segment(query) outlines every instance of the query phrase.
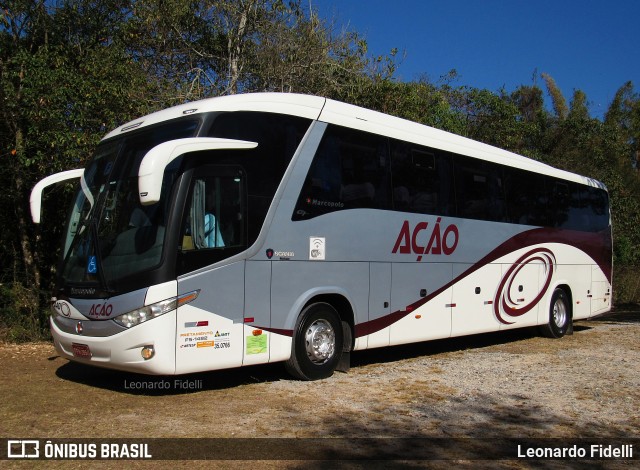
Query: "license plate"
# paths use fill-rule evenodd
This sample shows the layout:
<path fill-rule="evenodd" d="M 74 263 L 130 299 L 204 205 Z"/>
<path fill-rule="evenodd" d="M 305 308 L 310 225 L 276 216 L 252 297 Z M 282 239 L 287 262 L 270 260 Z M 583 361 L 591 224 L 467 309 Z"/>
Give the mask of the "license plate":
<path fill-rule="evenodd" d="M 74 357 L 86 358 L 88 359 L 92 357 L 92 355 L 89 346 L 84 344 L 72 343 L 72 348 Z"/>

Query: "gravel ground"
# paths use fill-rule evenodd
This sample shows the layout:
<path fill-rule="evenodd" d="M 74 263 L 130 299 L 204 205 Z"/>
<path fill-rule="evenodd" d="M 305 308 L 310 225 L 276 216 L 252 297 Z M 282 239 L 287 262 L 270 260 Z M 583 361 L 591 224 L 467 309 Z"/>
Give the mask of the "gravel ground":
<path fill-rule="evenodd" d="M 175 377 L 146 377 L 82 366 L 59 358 L 50 343 L 0 344 L 0 419 L 0 436 L 52 438 L 84 437 L 107 438 L 161 437 L 310 438 L 484 438 L 488 439 L 525 438 L 640 438 L 640 311 L 620 311 L 594 321 L 575 323 L 575 334 L 556 340 L 539 337 L 535 329 L 519 330 L 352 353 L 352 370 L 319 382 L 303 382 L 290 379 L 281 364 L 268 365 L 191 375 L 188 380 L 201 380 L 197 389 L 187 392 L 171 387 L 167 390 L 130 390 L 131 381 L 174 381 Z"/>

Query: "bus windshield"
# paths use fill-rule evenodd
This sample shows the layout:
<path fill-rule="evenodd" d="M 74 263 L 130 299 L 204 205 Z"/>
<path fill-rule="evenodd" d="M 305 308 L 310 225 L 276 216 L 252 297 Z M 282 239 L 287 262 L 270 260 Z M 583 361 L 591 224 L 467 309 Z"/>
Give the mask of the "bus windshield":
<path fill-rule="evenodd" d="M 163 180 L 160 202 L 149 206 L 141 206 L 138 195 L 138 170 L 142 159 L 149 150 L 162 142 L 194 136 L 200 123 L 196 120 L 183 120 L 148 129 L 142 132 L 105 142 L 100 145 L 84 173 L 84 179 L 76 196 L 67 227 L 64 257 L 61 273 L 63 283 L 77 285 L 92 285 L 108 292 L 110 283 L 123 278 L 157 266 L 161 260 L 169 207 L 167 195 L 176 176 L 177 162 L 167 168 Z"/>

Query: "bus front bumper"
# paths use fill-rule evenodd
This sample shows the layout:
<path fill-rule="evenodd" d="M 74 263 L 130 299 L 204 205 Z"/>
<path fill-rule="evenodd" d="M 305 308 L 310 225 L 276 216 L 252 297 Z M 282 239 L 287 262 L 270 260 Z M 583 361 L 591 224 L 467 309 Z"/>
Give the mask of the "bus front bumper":
<path fill-rule="evenodd" d="M 61 356 L 69 360 L 89 365 L 131 372 L 154 375 L 175 375 L 175 352 L 176 310 L 113 335 L 104 337 L 86 336 L 79 334 L 73 334 L 62 330 L 51 316 L 50 324 L 55 348 Z M 142 354 L 145 347 L 147 356 L 152 350 L 152 357 L 145 359 Z"/>

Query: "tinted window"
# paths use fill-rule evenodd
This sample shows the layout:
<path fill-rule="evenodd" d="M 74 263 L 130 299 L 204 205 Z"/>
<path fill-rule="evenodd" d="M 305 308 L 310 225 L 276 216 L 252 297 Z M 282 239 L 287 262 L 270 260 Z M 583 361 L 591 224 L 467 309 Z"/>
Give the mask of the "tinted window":
<path fill-rule="evenodd" d="M 588 187 L 576 183 L 556 180 L 553 184 L 554 186 L 554 191 L 551 202 L 555 207 L 555 227 L 572 230 L 589 231 L 591 212 L 588 205 L 587 191 Z"/>
<path fill-rule="evenodd" d="M 589 202 L 588 204 L 591 212 L 591 231 L 600 231 L 605 229 L 609 226 L 610 220 L 608 194 L 603 190 L 592 187 L 588 187 L 587 191 Z"/>
<path fill-rule="evenodd" d="M 601 231 L 610 225 L 607 191 L 592 187 L 478 159 L 336 126 L 329 126 L 319 146 L 297 202 L 292 220 L 303 220 L 335 211 L 356 208 L 392 209 L 396 211 L 448 216 L 479 220 L 584 231 Z"/>
<path fill-rule="evenodd" d="M 85 180 L 90 192 L 86 194 L 81 188 L 70 219 L 66 247 L 66 257 L 63 262 L 62 275 L 64 282 L 71 283 L 95 282 L 103 279 L 109 287 L 122 290 L 131 288 L 130 279 L 139 273 L 157 268 L 161 264 L 171 200 L 170 193 L 178 167 L 177 161 L 167 167 L 162 183 L 160 202 L 150 205 L 141 205 L 139 198 L 138 177 L 140 163 L 148 151 L 159 144 L 171 140 L 190 137 L 196 133 L 200 122 L 188 119 L 171 121 L 111 140 L 100 145 L 94 158 L 85 171 Z M 116 287 L 120 281 L 125 287 Z"/>
<path fill-rule="evenodd" d="M 394 209 L 399 211 L 421 213 L 437 215 L 455 215 L 455 208 L 452 182 L 451 157 L 447 154 L 433 149 L 399 141 L 391 141 L 391 148 L 393 195 Z"/>
<path fill-rule="evenodd" d="M 248 112 L 230 112 L 217 115 L 207 136 L 258 142 L 256 149 L 237 151 L 215 151 L 215 159 L 217 163 L 241 165 L 245 175 L 248 197 L 247 206 L 247 225 L 249 246 L 255 241 L 261 229 L 268 210 L 286 169 L 310 124 L 310 120 L 297 117 L 270 113 Z M 206 156 L 202 163 L 212 161 Z"/>
<path fill-rule="evenodd" d="M 554 217 L 550 226 L 569 230 L 586 231 L 599 231 L 608 227 L 609 223 L 608 200 L 606 192 L 600 189 L 571 182 L 549 179 L 549 184 L 553 186 L 550 203 L 552 213 Z"/>
<path fill-rule="evenodd" d="M 599 231 L 608 227 L 609 223 L 608 195 L 605 190 L 517 169 L 504 167 L 508 222 L 512 223 L 550 227 L 581 231 Z"/>
<path fill-rule="evenodd" d="M 570 229 L 577 220 L 571 220 L 576 218 L 574 216 L 570 219 L 572 204 L 577 203 L 573 198 L 568 181 L 548 180 L 550 184 L 548 184 L 551 193 L 551 197 L 549 202 L 550 206 L 550 220 L 549 225 L 553 227 L 561 227 Z M 579 204 L 579 195 L 578 197 L 578 206 Z"/>
<path fill-rule="evenodd" d="M 390 184 L 388 150 L 387 138 L 336 126 L 328 126 L 315 156 L 299 197 L 292 220 L 302 220 L 339 210 L 362 208 L 390 209 Z"/>
<path fill-rule="evenodd" d="M 496 164 L 468 157 L 456 157 L 456 165 L 455 182 L 458 216 L 466 218 L 493 221 L 506 221 L 506 212 L 503 183 L 502 168 Z"/>
<path fill-rule="evenodd" d="M 545 187 L 545 182 L 546 178 L 542 175 L 514 168 L 504 167 L 505 185 L 505 190 L 507 205 L 507 221 L 514 224 L 533 225 L 543 226 L 548 225 L 548 210 L 547 208 L 548 198 Z"/>

